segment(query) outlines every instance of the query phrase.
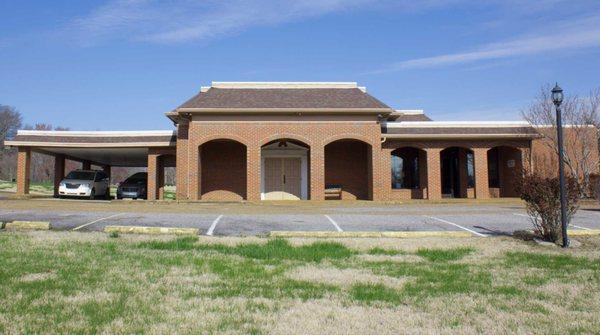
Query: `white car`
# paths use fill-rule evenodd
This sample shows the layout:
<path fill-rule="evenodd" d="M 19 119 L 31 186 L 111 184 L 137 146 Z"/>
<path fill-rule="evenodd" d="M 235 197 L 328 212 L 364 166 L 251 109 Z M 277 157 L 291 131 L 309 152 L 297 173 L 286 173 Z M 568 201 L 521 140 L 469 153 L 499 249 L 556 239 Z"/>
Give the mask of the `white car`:
<path fill-rule="evenodd" d="M 104 196 L 107 200 L 110 196 L 110 188 L 108 175 L 102 171 L 90 170 L 73 170 L 59 183 L 59 195 L 61 198 L 70 196 L 75 197 L 84 197 L 94 199 L 98 196 Z"/>

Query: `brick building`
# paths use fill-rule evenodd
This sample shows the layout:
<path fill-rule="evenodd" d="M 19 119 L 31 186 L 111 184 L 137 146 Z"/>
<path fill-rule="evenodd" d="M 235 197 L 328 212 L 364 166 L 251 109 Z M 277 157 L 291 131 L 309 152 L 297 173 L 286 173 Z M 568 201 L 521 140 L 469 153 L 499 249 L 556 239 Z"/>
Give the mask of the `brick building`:
<path fill-rule="evenodd" d="M 437 199 L 448 197 L 470 198 L 511 197 L 515 195 L 512 179 L 523 168 L 531 168 L 533 142 L 540 137 L 536 129 L 526 122 L 434 122 L 420 111 L 396 111 L 370 95 L 355 83 L 233 83 L 215 82 L 166 115 L 175 125 L 176 131 L 95 132 L 21 131 L 7 145 L 18 147 L 18 194 L 28 194 L 29 167 L 32 150 L 52 155 L 55 159 L 55 185 L 64 177 L 65 158 L 80 161 L 85 169 L 94 164 L 109 173 L 111 166 L 147 166 L 149 199 L 162 199 L 165 166 L 176 167 L 177 200 L 284 200 L 365 199 L 370 200 Z"/>

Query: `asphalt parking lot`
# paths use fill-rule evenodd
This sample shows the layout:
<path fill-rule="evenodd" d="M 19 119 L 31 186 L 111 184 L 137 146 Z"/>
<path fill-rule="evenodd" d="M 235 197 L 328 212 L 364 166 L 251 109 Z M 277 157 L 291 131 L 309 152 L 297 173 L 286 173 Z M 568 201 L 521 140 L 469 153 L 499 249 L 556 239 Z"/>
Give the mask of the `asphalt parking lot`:
<path fill-rule="evenodd" d="M 32 221 L 49 221 L 53 229 L 77 231 L 102 231 L 107 225 L 198 228 L 202 234 L 217 236 L 240 236 L 265 235 L 272 231 L 461 231 L 467 231 L 476 236 L 488 236 L 512 234 L 516 230 L 531 229 L 531 222 L 522 206 L 508 203 L 488 204 L 388 204 L 357 205 L 350 203 L 332 206 L 322 205 L 312 207 L 305 204 L 297 207 L 293 204 L 277 205 L 261 205 L 257 207 L 249 207 L 242 204 L 213 205 L 205 206 L 201 204 L 171 205 L 168 211 L 157 210 L 150 212 L 143 207 L 115 205 L 115 202 L 104 204 L 100 207 L 94 202 L 91 207 L 85 202 L 64 203 L 60 200 L 48 201 L 24 200 L 28 206 L 0 205 L 0 221 L 7 222 L 19 220 Z M 571 230 L 600 229 L 600 209 L 583 209 L 578 212 L 573 220 Z"/>

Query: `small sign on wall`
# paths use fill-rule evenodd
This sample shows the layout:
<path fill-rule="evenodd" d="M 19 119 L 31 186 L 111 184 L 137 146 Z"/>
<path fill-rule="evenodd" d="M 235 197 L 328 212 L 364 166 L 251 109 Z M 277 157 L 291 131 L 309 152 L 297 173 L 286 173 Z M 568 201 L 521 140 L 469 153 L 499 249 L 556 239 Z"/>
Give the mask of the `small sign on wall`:
<path fill-rule="evenodd" d="M 516 163 L 514 159 L 509 159 L 511 160 L 507 160 L 507 166 L 510 168 L 514 168 L 516 164 Z"/>

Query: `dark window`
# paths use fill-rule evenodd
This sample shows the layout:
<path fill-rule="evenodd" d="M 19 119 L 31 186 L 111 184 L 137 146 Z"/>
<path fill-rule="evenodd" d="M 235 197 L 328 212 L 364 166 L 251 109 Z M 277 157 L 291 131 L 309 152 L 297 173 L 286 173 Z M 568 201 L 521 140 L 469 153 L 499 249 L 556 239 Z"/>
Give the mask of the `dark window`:
<path fill-rule="evenodd" d="M 466 153 L 467 167 L 467 187 L 470 188 L 476 187 L 475 186 L 474 163 L 474 156 L 473 152 L 468 152 Z"/>
<path fill-rule="evenodd" d="M 71 171 L 66 177 L 66 179 L 79 180 L 94 180 L 95 173 L 93 172 L 79 171 Z"/>
<path fill-rule="evenodd" d="M 488 177 L 489 187 L 496 188 L 500 188 L 499 168 L 499 151 L 497 147 L 488 151 L 487 159 L 488 161 Z"/>
<path fill-rule="evenodd" d="M 419 177 L 419 153 L 418 149 L 412 148 L 401 148 L 392 152 L 391 165 L 392 189 L 418 189 L 420 184 Z"/>

